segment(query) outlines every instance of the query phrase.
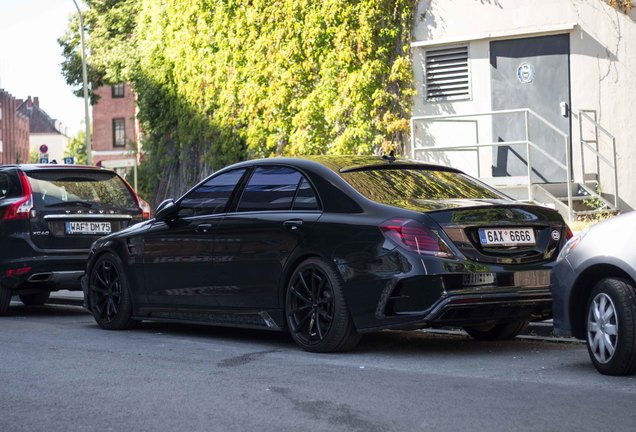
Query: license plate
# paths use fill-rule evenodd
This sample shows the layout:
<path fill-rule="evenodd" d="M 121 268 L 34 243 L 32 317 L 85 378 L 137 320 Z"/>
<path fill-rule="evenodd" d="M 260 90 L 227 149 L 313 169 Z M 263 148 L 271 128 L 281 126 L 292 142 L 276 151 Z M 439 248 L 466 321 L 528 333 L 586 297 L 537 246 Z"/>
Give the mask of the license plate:
<path fill-rule="evenodd" d="M 66 222 L 66 234 L 86 234 L 90 235 L 101 234 L 111 234 L 111 222 L 89 222 L 83 221 L 81 222 Z"/>
<path fill-rule="evenodd" d="M 485 246 L 518 246 L 535 245 L 536 243 L 533 228 L 506 228 L 504 229 L 479 229 L 479 235 L 481 244 Z"/>

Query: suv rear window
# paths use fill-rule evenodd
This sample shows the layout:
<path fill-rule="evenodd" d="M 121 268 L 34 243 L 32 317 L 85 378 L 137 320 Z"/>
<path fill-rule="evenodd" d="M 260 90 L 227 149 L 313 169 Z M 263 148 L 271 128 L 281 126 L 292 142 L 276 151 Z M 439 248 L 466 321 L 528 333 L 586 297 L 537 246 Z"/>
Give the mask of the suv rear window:
<path fill-rule="evenodd" d="M 26 173 L 32 188 L 34 203 L 37 208 L 56 206 L 80 202 L 91 204 L 95 207 L 101 207 L 125 209 L 137 209 L 137 203 L 131 192 L 122 180 L 116 174 L 106 171 L 101 172 L 49 170 L 51 171 L 38 171 Z"/>
<path fill-rule="evenodd" d="M 382 169 L 366 169 L 344 172 L 340 174 L 349 184 L 366 197 L 379 203 L 409 208 L 411 203 L 415 205 L 423 201 L 457 199 L 508 199 L 504 195 L 500 194 L 465 174 L 449 171 L 441 171 L 425 169 L 387 168 L 383 167 Z"/>

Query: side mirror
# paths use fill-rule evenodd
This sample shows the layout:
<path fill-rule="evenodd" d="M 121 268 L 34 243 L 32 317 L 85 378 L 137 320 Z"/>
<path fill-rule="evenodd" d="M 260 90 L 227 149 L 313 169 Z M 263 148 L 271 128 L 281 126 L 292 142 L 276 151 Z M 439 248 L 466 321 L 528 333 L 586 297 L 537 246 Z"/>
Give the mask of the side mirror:
<path fill-rule="evenodd" d="M 155 211 L 155 220 L 160 221 L 164 221 L 172 218 L 176 215 L 178 211 L 178 207 L 173 199 L 168 199 L 161 202 Z"/>

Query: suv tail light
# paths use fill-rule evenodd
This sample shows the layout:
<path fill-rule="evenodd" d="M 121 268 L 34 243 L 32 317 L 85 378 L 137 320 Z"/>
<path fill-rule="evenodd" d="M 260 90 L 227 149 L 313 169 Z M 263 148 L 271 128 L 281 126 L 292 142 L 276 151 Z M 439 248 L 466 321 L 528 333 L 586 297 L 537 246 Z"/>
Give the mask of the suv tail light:
<path fill-rule="evenodd" d="M 11 277 L 22 276 L 30 272 L 32 268 L 28 266 L 17 268 L 12 269 L 8 269 L 5 274 L 7 277 Z"/>
<path fill-rule="evenodd" d="M 380 228 L 386 238 L 403 247 L 411 251 L 421 254 L 431 255 L 441 257 L 452 257 L 453 255 L 450 249 L 434 231 L 420 223 L 414 220 L 410 219 L 395 218 L 387 221 L 380 225 Z"/>
<path fill-rule="evenodd" d="M 573 237 L 573 233 L 569 226 L 567 224 L 565 225 L 566 229 L 566 241 L 572 238 Z"/>
<path fill-rule="evenodd" d="M 19 174 L 22 190 L 22 195 L 18 200 L 7 207 L 3 215 L 2 219 L 6 221 L 9 220 L 29 219 L 33 206 L 32 189 L 26 176 L 23 172 L 19 172 Z"/>

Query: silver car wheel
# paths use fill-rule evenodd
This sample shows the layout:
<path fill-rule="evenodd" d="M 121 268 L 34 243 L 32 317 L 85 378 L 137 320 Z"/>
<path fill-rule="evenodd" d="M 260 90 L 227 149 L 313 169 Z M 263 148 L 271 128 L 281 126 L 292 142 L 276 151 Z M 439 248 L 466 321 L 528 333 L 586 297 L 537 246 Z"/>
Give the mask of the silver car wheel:
<path fill-rule="evenodd" d="M 588 309 L 587 330 L 587 338 L 589 347 L 595 358 L 599 363 L 606 364 L 611 360 L 615 352 L 619 328 L 618 327 L 617 312 L 614 304 L 609 296 L 604 293 L 600 293 L 595 296 Z"/>

